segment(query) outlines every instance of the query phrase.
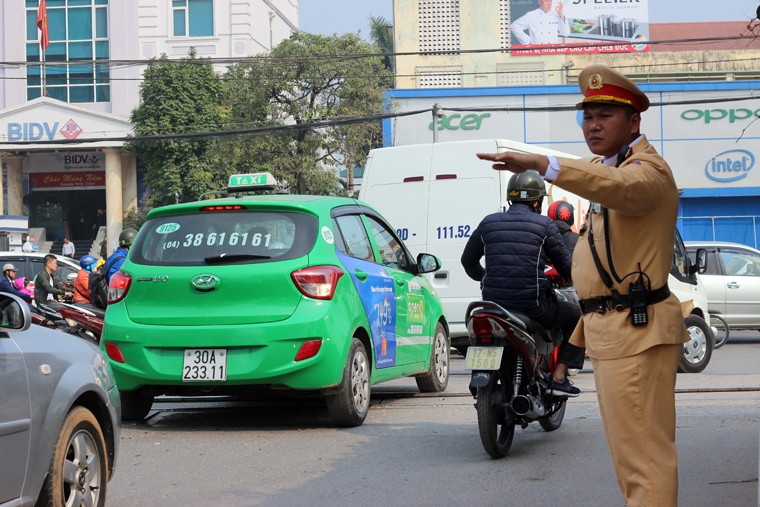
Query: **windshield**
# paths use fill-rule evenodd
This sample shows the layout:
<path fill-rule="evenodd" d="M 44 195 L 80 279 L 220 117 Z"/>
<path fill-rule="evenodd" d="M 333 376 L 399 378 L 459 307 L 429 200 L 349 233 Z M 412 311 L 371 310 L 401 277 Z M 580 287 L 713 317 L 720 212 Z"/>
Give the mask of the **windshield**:
<path fill-rule="evenodd" d="M 213 211 L 161 217 L 150 220 L 143 225 L 131 253 L 131 260 L 139 264 L 160 265 L 184 265 L 239 264 L 269 262 L 296 258 L 304 255 L 310 251 L 316 239 L 317 227 L 317 218 L 303 213 L 291 212 L 241 210 L 237 211 Z"/>

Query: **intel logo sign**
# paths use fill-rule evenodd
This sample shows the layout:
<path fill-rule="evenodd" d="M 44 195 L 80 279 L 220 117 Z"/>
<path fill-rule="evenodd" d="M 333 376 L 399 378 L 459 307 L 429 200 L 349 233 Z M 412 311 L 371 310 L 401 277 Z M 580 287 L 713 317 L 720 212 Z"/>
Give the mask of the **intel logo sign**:
<path fill-rule="evenodd" d="M 737 149 L 723 152 L 715 156 L 706 163 L 705 172 L 709 179 L 720 182 L 732 182 L 740 180 L 746 177 L 748 173 L 753 167 L 755 163 L 755 156 L 750 151 Z"/>

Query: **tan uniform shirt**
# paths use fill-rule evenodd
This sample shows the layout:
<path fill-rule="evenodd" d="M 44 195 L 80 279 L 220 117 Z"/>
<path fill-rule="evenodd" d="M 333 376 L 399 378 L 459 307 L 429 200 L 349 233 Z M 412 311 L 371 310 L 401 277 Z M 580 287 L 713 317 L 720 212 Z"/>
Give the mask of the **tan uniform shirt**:
<path fill-rule="evenodd" d="M 613 280 L 616 290 L 621 294 L 628 294 L 628 285 L 638 279 L 638 274 L 624 277 L 641 269 L 649 277 L 653 291 L 666 284 L 672 263 L 678 203 L 678 192 L 670 167 L 643 136 L 633 147 L 631 156 L 618 168 L 598 163 L 598 159 L 577 160 L 558 157 L 560 172 L 554 184 L 608 208 L 610 245 L 615 272 L 624 279 L 621 284 Z M 648 326 L 633 327 L 628 310 L 586 314 L 580 321 L 570 342 L 578 346 L 585 346 L 590 357 L 597 359 L 612 359 L 634 355 L 658 344 L 679 344 L 688 340 L 678 299 L 672 293 L 666 300 L 648 307 Z M 588 242 L 588 226 L 576 245 L 573 257 L 572 278 L 579 298 L 583 299 L 611 294 L 596 269 Z M 606 252 L 603 215 L 595 212 L 592 216 L 595 245 L 603 267 L 610 273 Z"/>

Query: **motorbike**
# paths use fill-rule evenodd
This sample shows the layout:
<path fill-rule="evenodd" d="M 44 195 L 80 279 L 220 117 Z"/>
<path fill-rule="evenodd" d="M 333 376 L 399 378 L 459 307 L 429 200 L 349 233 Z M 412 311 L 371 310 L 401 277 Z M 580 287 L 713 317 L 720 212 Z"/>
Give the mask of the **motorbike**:
<path fill-rule="evenodd" d="M 93 342 L 99 344 L 103 329 L 105 310 L 89 306 L 85 306 L 67 303 L 60 303 L 59 312 L 68 323 L 72 321 L 77 324 L 77 334 L 84 338 Z"/>
<path fill-rule="evenodd" d="M 97 345 L 102 333 L 104 312 L 94 308 L 90 309 L 85 307 L 66 303 L 46 304 L 35 303 L 30 305 L 33 324 L 58 330 L 70 334 L 79 336 Z"/>
<path fill-rule="evenodd" d="M 558 347 L 562 339 L 561 333 L 545 329 L 538 323 L 526 316 L 514 311 L 509 311 L 492 302 L 479 301 L 469 304 L 466 314 L 466 322 L 470 342 L 465 361 L 465 368 L 471 370 L 470 391 L 475 398 L 480 438 L 486 452 L 493 458 L 502 458 L 507 455 L 514 437 L 515 427 L 519 424 L 523 429 L 536 420 L 545 431 L 554 431 L 560 427 L 565 414 L 567 394 L 552 391 L 552 374 L 557 362 Z M 555 290 L 561 300 L 577 302 L 573 289 Z"/>

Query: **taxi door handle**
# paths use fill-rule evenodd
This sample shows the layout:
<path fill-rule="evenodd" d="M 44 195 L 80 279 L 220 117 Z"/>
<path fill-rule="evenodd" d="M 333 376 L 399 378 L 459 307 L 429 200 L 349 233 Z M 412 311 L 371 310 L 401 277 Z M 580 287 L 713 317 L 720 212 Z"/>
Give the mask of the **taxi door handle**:
<path fill-rule="evenodd" d="M 740 288 L 740 284 L 735 281 L 732 281 L 727 283 L 727 288 L 732 289 L 736 289 Z"/>
<path fill-rule="evenodd" d="M 358 269 L 357 268 L 354 272 L 356 278 L 362 281 L 366 281 L 368 277 L 368 273 Z"/>
<path fill-rule="evenodd" d="M 407 282 L 403 279 L 399 278 L 394 278 L 395 282 L 399 287 L 403 287 L 406 283 Z"/>

